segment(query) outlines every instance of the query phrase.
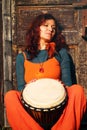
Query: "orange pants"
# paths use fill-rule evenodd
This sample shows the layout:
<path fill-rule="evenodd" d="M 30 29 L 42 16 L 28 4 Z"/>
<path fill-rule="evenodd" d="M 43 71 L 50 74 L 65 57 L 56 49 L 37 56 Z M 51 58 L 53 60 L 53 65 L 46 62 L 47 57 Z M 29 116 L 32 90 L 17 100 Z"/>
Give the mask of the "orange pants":
<path fill-rule="evenodd" d="M 70 87 L 65 88 L 67 89 L 68 97 L 68 103 L 59 119 L 54 125 L 51 130 L 79 130 L 80 126 L 80 123 L 84 113 L 85 113 L 86 109 L 86 98 L 84 94 L 84 88 L 83 90 L 82 86 L 78 85 L 73 85 Z M 12 128 L 12 130 L 43 130 L 43 128 L 28 114 L 23 107 L 20 100 L 20 92 L 14 90 L 10 90 L 12 91 L 7 92 L 5 96 L 5 103 L 7 115 L 8 121 L 10 125 Z"/>

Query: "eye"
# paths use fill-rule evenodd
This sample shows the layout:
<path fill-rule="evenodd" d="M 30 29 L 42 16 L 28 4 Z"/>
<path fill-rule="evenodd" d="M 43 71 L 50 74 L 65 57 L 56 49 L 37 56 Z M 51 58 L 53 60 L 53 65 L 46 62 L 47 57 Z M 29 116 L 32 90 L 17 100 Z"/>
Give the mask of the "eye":
<path fill-rule="evenodd" d="M 54 26 L 51 28 L 54 30 L 56 30 L 56 27 Z"/>
<path fill-rule="evenodd" d="M 46 27 L 48 27 L 48 25 L 46 24 L 43 25 Z"/>
<path fill-rule="evenodd" d="M 54 31 L 56 31 L 56 27 L 52 27 L 52 31 L 56 32 Z"/>

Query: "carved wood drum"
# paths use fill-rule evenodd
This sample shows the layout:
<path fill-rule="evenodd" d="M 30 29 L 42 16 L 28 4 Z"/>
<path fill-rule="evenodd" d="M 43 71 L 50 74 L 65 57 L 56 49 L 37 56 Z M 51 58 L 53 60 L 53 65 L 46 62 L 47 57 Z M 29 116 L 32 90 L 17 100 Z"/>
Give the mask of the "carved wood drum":
<path fill-rule="evenodd" d="M 28 84 L 27 84 L 22 93 L 21 98 L 22 103 L 27 112 L 33 117 L 36 121 L 37 122 L 46 130 L 52 129 L 51 128 L 58 119 L 62 113 L 67 101 L 67 95 L 66 90 L 63 84 L 59 81 L 54 79 L 46 78 L 41 78 L 43 79 L 39 79 L 33 82 L 31 82 Z"/>

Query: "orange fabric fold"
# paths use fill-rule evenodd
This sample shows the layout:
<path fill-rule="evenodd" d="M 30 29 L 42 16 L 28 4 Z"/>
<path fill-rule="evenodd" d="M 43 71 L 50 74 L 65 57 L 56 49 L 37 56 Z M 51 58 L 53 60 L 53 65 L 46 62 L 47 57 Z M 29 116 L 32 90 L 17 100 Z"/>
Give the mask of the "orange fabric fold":
<path fill-rule="evenodd" d="M 21 103 L 20 96 L 20 92 L 12 90 L 13 91 L 9 91 L 5 96 L 5 101 L 6 109 L 7 113 L 8 121 L 12 128 L 12 130 L 43 130 L 37 122 L 26 112 Z"/>

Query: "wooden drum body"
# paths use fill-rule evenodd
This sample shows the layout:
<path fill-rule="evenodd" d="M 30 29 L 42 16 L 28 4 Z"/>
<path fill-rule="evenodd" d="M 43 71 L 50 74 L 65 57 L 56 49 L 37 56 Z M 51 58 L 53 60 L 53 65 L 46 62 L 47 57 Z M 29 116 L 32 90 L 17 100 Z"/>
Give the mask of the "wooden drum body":
<path fill-rule="evenodd" d="M 35 120 L 37 122 L 46 130 L 52 129 L 51 128 L 56 122 L 59 118 L 63 111 L 66 104 L 67 99 L 67 95 L 66 90 L 63 84 L 59 81 L 54 79 L 46 78 L 41 78 L 43 79 L 39 79 L 26 85 L 26 86 L 23 91 L 21 96 L 21 100 L 23 105 L 26 110 Z"/>

